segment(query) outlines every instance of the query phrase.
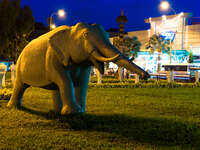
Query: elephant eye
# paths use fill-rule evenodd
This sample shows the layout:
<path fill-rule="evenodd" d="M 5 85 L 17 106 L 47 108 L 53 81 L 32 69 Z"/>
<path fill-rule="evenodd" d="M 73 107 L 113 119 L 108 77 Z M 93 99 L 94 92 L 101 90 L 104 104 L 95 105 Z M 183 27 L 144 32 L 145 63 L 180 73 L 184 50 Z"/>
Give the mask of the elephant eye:
<path fill-rule="evenodd" d="M 86 39 L 88 38 L 88 32 L 84 32 L 83 34 L 83 38 Z"/>

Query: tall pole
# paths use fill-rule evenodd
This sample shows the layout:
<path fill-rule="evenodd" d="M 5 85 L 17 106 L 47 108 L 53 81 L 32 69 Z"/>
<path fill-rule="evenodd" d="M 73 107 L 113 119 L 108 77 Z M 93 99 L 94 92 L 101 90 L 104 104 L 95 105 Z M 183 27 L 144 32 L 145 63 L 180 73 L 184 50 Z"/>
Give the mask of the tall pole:
<path fill-rule="evenodd" d="M 49 19 L 49 30 L 52 30 L 53 18 L 52 14 Z"/>
<path fill-rule="evenodd" d="M 53 16 L 56 15 L 60 18 L 63 18 L 64 19 L 66 15 L 66 13 L 64 9 L 60 9 L 56 12 L 52 13 L 48 19 L 49 27 L 50 30 L 53 30 L 56 26 L 54 23 Z"/>
<path fill-rule="evenodd" d="M 172 43 L 171 39 L 169 40 L 170 44 L 170 65 L 171 63 L 171 53 L 172 47 Z"/>
<path fill-rule="evenodd" d="M 166 11 L 170 9 L 172 10 L 174 15 L 178 14 L 176 12 L 171 6 L 167 0 L 163 0 L 163 2 L 162 0 L 160 4 L 160 8 L 162 11 Z M 171 63 L 171 59 L 172 45 L 172 41 L 170 38 L 170 65 Z M 175 43 L 175 51 L 174 49 L 175 53 L 175 58 L 176 56 L 176 42 Z M 176 40 L 176 38 L 175 36 L 175 42 Z M 177 31 L 177 26 L 176 29 Z M 175 59 L 176 61 L 176 58 Z"/>
<path fill-rule="evenodd" d="M 55 27 L 54 20 L 53 16 L 58 14 L 54 12 L 55 13 L 52 13 L 48 19 L 49 29 L 50 31 L 54 29 Z"/>
<path fill-rule="evenodd" d="M 119 46 L 120 44 L 119 49 L 122 53 L 124 53 L 123 40 L 124 42 L 124 30 L 125 22 L 126 24 L 128 20 L 126 16 L 124 16 L 124 13 L 122 9 L 121 11 L 121 16 L 118 16 L 116 20 L 116 21 L 119 25 L 119 43 L 120 41 Z M 124 72 L 123 74 L 123 68 L 119 67 L 118 72 L 118 78 L 121 82 L 122 81 L 123 77 Z"/>

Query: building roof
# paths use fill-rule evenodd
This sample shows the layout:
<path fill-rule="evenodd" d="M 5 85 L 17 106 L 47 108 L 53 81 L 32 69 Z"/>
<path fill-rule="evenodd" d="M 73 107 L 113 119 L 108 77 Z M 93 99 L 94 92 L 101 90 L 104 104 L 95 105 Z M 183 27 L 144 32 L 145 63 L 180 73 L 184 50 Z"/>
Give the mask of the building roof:
<path fill-rule="evenodd" d="M 192 16 L 192 14 L 190 13 L 179 13 L 181 14 L 170 15 L 166 15 L 166 19 L 170 19 L 175 17 L 179 15 L 184 15 L 184 17 L 188 18 Z M 157 17 L 151 18 L 151 17 L 147 19 L 145 19 L 145 23 L 150 23 L 152 21 L 158 21 L 163 19 L 162 16 L 161 17 Z"/>

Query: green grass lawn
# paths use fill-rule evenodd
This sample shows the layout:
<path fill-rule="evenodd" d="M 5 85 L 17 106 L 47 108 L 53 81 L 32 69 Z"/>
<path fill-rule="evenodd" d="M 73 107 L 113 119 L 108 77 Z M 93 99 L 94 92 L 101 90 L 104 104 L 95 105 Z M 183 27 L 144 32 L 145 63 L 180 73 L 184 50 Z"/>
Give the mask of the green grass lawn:
<path fill-rule="evenodd" d="M 164 88 L 113 88 L 89 88 L 87 98 L 87 106 L 85 115 L 77 116 L 62 116 L 51 113 L 52 104 L 51 95 L 49 91 L 37 88 L 29 88 L 25 93 L 23 101 L 24 108 L 20 110 L 10 109 L 6 108 L 7 101 L 0 99 L 0 149 L 28 149 L 32 150 L 37 149 L 62 149 L 73 150 L 83 149 L 88 150 L 92 149 L 111 150 L 171 150 L 196 150 L 200 149 L 200 88 L 176 88 L 172 89 Z"/>

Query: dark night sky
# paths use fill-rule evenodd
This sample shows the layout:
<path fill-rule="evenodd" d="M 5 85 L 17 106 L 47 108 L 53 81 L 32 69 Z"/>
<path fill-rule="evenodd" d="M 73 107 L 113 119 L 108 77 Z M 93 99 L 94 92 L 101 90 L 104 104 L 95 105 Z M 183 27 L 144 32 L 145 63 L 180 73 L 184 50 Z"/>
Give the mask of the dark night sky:
<path fill-rule="evenodd" d="M 61 20 L 54 16 L 55 22 L 58 25 L 66 24 L 67 25 L 73 25 L 80 21 L 88 23 L 97 23 L 102 25 L 105 29 L 112 28 L 118 28 L 116 21 L 116 17 L 120 15 L 121 9 L 123 9 L 125 14 L 128 18 L 128 22 L 126 25 L 126 31 L 140 30 L 148 28 L 148 24 L 145 24 L 144 21 L 145 18 L 154 17 L 158 17 L 164 14 L 173 14 L 173 10 L 167 13 L 160 12 L 158 6 L 161 0 L 21 0 L 21 6 L 29 5 L 33 12 L 33 17 L 34 15 L 36 21 L 46 24 L 47 17 L 48 17 L 54 12 L 61 8 L 65 9 L 67 13 L 67 16 L 65 20 Z M 194 18 L 200 16 L 200 0 L 169 0 L 171 6 L 177 13 L 184 12 L 191 12 Z"/>

